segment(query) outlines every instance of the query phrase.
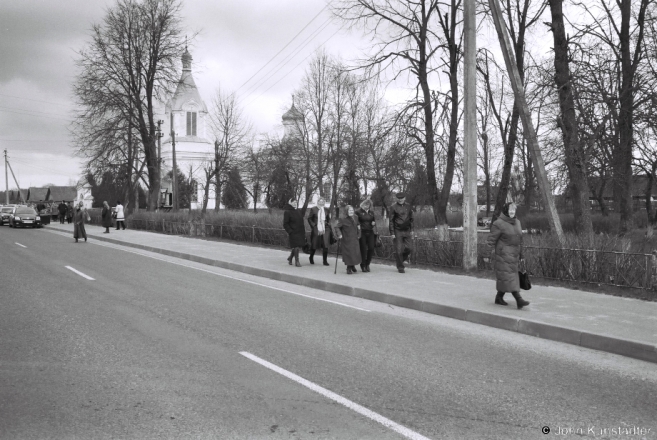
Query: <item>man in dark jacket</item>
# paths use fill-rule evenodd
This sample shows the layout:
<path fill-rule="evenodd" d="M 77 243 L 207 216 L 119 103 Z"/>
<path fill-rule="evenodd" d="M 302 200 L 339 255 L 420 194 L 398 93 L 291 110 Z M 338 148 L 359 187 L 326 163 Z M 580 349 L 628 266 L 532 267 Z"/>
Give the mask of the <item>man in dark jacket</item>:
<path fill-rule="evenodd" d="M 405 203 L 405 193 L 398 193 L 396 196 L 397 201 L 390 208 L 390 213 L 389 228 L 391 236 L 394 240 L 396 255 L 396 265 L 400 273 L 405 273 L 404 261 L 409 259 L 411 252 L 410 240 L 413 233 L 413 214 L 411 206 Z"/>
<path fill-rule="evenodd" d="M 62 202 L 58 205 L 58 209 L 60 224 L 64 224 L 65 222 L 67 210 L 68 208 L 64 201 L 60 201 Z"/>

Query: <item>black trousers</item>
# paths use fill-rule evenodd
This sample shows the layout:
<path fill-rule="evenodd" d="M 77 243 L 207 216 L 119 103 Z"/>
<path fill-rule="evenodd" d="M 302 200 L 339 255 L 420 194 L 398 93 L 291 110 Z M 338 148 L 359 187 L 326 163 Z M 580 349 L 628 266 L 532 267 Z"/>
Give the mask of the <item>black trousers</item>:
<path fill-rule="evenodd" d="M 125 224 L 124 220 L 117 220 L 116 223 L 116 230 L 120 230 L 120 225 L 124 231 L 125 229 Z"/>
<path fill-rule="evenodd" d="M 368 230 L 361 230 L 361 236 L 359 240 L 361 256 L 362 260 L 361 266 L 368 266 L 371 262 L 374 255 L 375 249 L 375 236 L 374 231 Z"/>
<path fill-rule="evenodd" d="M 406 231 L 394 230 L 395 238 L 394 240 L 396 255 L 395 254 L 397 268 L 404 268 L 403 260 L 410 256 L 411 252 L 411 231 Z"/>

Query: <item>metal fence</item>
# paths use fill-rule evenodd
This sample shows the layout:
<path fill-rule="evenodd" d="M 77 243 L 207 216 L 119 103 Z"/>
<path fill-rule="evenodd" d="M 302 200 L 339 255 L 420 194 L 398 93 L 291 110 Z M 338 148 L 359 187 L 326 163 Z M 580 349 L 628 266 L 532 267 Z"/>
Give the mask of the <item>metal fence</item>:
<path fill-rule="evenodd" d="M 563 249 L 532 246 L 523 246 L 524 254 L 527 265 L 527 269 L 533 277 L 581 283 L 647 289 L 657 289 L 657 255 L 634 253 L 577 249 Z M 249 226 L 207 224 L 196 222 L 173 222 L 135 219 L 127 218 L 127 224 L 130 228 L 176 235 L 214 237 L 244 242 L 249 242 L 285 248 L 288 244 L 288 236 L 284 229 Z M 413 250 L 411 257 L 413 263 L 432 266 L 460 268 L 463 262 L 462 241 L 442 241 L 424 238 L 413 238 L 412 243 Z M 381 236 L 383 246 L 375 249 L 375 258 L 395 261 L 394 241 L 390 236 Z M 493 270 L 493 264 L 487 257 L 490 251 L 484 243 L 478 243 L 478 270 Z M 333 244 L 329 250 L 333 253 L 337 252 L 337 245 Z M 92 217 L 92 223 L 100 223 L 100 219 Z"/>

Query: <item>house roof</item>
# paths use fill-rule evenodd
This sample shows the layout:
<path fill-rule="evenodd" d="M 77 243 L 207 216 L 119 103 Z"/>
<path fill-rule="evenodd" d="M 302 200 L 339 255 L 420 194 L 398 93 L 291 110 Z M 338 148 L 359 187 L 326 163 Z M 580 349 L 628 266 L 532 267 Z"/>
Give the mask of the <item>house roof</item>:
<path fill-rule="evenodd" d="M 20 203 L 21 202 L 21 198 L 18 190 L 10 190 L 9 193 L 9 198 L 10 204 Z M 22 200 L 25 201 L 27 200 L 26 190 L 20 190 L 20 194 L 22 194 Z"/>
<path fill-rule="evenodd" d="M 632 177 L 632 197 L 643 197 L 645 194 L 645 190 L 647 185 L 648 177 L 647 175 L 640 175 Z M 605 184 L 603 195 L 604 198 L 613 199 L 613 181 L 609 178 Z M 601 179 L 597 177 L 589 177 L 589 187 L 597 192 L 603 183 Z M 657 197 L 657 180 L 653 185 L 651 194 Z M 590 197 L 594 197 L 594 193 L 590 189 L 589 193 Z"/>
<path fill-rule="evenodd" d="M 27 202 L 34 202 L 45 201 L 47 197 L 48 192 L 48 188 L 29 187 L 27 194 Z"/>
<path fill-rule="evenodd" d="M 58 202 L 63 200 L 67 202 L 74 201 L 77 197 L 77 191 L 75 186 L 50 186 L 47 200 L 50 201 Z"/>

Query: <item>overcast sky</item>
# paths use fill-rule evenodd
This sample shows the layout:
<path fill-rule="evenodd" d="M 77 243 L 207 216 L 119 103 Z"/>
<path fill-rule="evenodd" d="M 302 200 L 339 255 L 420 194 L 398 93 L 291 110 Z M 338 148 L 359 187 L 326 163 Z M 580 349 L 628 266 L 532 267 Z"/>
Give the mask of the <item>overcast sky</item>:
<path fill-rule="evenodd" d="M 76 73 L 74 61 L 77 53 L 89 40 L 91 24 L 102 21 L 105 9 L 113 0 L 22 0 L 0 2 L 0 103 L 0 149 L 7 149 L 11 165 L 22 188 L 50 184 L 65 185 L 79 178 L 81 170 L 79 160 L 74 157 L 68 132 L 71 112 L 73 108 L 71 86 Z M 198 31 L 198 37 L 190 44 L 195 79 L 201 94 L 208 105 L 218 86 L 227 91 L 237 91 L 247 117 L 251 119 L 258 132 L 270 132 L 279 129 L 281 115 L 290 105 L 292 92 L 298 85 L 310 56 L 319 47 L 325 47 L 329 53 L 353 59 L 360 51 L 349 32 L 340 29 L 339 23 L 332 21 L 324 0 L 188 0 L 183 2 L 183 18 L 190 35 Z M 242 85 L 308 24 L 307 28 L 279 55 L 249 83 Z M 10 189 L 15 187 L 10 174 Z M 5 189 L 4 178 L 0 188 Z M 4 165 L 0 174 L 4 177 Z"/>
<path fill-rule="evenodd" d="M 183 0 L 182 18 L 189 35 L 198 34 L 190 44 L 190 51 L 193 57 L 193 73 L 202 98 L 209 104 L 218 87 L 227 92 L 237 92 L 246 117 L 250 119 L 258 133 L 280 131 L 281 116 L 290 106 L 292 93 L 299 85 L 310 58 L 320 48 L 347 61 L 362 57 L 371 43 L 358 32 L 348 32 L 331 15 L 324 0 Z M 107 7 L 114 4 L 116 0 L 16 0 L 0 1 L 0 150 L 7 149 L 11 164 L 21 187 L 71 184 L 79 179 L 82 167 L 74 155 L 69 136 L 70 118 L 73 109 L 72 84 L 76 74 L 75 60 L 78 52 L 89 42 L 91 25 L 102 21 Z M 479 29 L 477 45 L 494 50 L 498 47 L 493 29 L 484 27 Z M 537 39 L 528 35 L 528 47 L 544 46 L 551 40 L 540 34 Z M 394 102 L 403 99 L 402 88 L 389 87 L 386 96 Z M 4 167 L 0 166 L 0 175 L 4 176 Z M 270 64 L 258 71 L 274 56 Z M 4 190 L 4 181 L 0 181 L 0 189 Z M 15 188 L 10 176 L 10 188 Z"/>

